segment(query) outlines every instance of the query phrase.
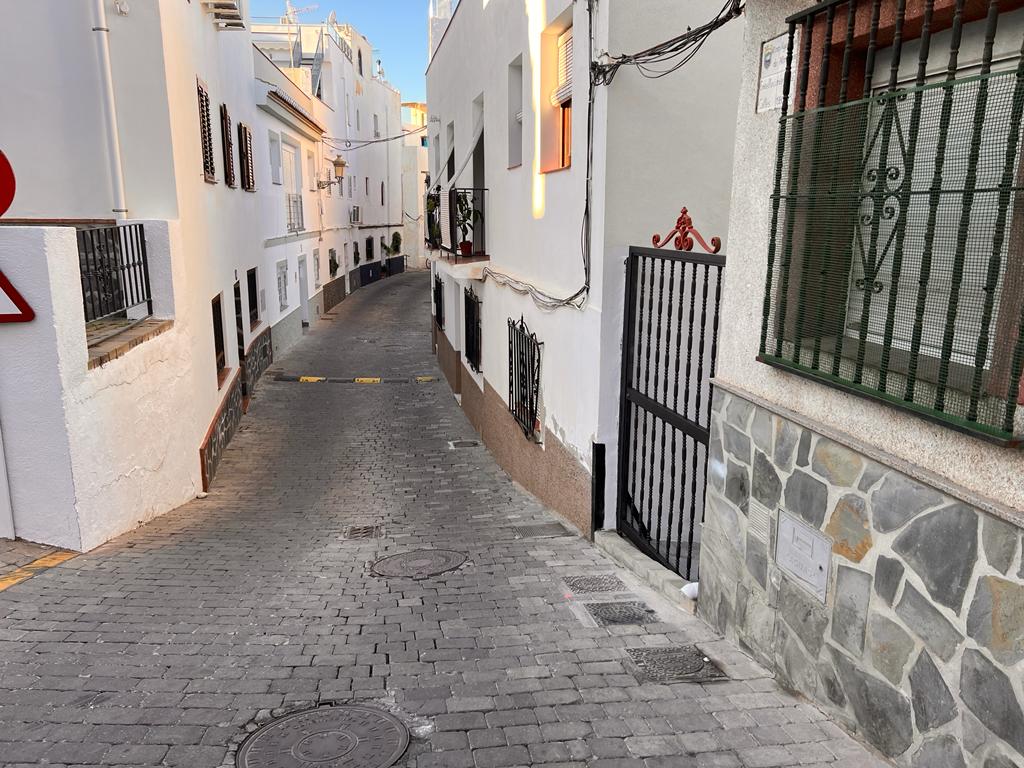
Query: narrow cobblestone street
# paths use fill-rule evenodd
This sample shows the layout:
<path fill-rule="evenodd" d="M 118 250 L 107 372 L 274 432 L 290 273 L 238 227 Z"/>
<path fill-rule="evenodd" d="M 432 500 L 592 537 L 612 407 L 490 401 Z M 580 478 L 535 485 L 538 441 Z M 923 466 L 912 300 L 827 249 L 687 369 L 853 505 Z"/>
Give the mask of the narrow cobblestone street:
<path fill-rule="evenodd" d="M 207 768 L 231 764 L 242 735 L 280 710 L 356 701 L 390 710 L 411 727 L 412 741 L 400 765 L 410 768 L 497 768 L 504 766 L 635 768 L 814 766 L 861 768 L 884 765 L 808 704 L 779 691 L 773 680 L 694 618 L 662 602 L 580 537 L 517 538 L 514 526 L 554 521 L 542 506 L 514 485 L 481 447 L 450 449 L 449 441 L 476 438 L 430 355 L 428 275 L 421 272 L 398 276 L 355 292 L 268 373 L 221 465 L 212 493 L 120 538 L 0 592 L 0 764 L 7 766 L 177 766 Z M 731 681 L 666 685 L 642 682 L 624 649 L 697 643 L 731 675 Z M 618 573 L 633 600 L 645 601 L 658 618 L 644 625 L 598 626 L 562 580 L 570 576 Z M 453 549 L 468 555 L 461 569 L 419 581 L 373 576 L 368 564 L 380 557 L 416 549 Z M 277 381 L 274 376 L 382 377 L 381 384 Z M 346 538 L 350 526 L 380 526 L 378 538 Z"/>

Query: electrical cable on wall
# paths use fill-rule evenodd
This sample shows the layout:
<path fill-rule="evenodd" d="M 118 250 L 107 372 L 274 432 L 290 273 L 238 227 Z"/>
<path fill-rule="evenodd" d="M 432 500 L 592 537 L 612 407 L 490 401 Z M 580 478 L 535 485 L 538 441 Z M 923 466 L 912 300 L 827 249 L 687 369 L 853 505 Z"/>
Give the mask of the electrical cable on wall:
<path fill-rule="evenodd" d="M 340 151 L 349 151 L 362 148 L 366 146 L 399 140 L 407 137 L 427 130 L 427 126 L 422 126 L 410 131 L 405 131 L 398 135 L 363 141 L 355 140 L 359 143 L 353 144 L 353 140 L 324 136 L 323 141 L 334 149 Z"/>

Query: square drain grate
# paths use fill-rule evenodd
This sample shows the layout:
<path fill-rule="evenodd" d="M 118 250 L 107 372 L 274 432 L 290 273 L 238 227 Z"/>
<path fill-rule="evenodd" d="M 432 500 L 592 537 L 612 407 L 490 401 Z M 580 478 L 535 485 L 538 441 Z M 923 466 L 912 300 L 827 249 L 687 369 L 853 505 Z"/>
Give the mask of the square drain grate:
<path fill-rule="evenodd" d="M 514 526 L 513 530 L 517 538 L 540 538 L 563 537 L 572 535 L 571 532 L 559 523 L 545 523 L 542 524 Z"/>
<path fill-rule="evenodd" d="M 383 535 L 383 527 L 379 525 L 356 525 L 346 527 L 343 534 L 343 538 L 347 540 L 352 540 L 381 538 Z"/>
<path fill-rule="evenodd" d="M 598 574 L 596 575 L 572 576 L 565 577 L 563 581 L 573 593 L 586 594 L 628 591 L 627 586 L 615 574 Z"/>
<path fill-rule="evenodd" d="M 637 668 L 641 681 L 656 683 L 710 682 L 728 679 L 726 675 L 706 656 L 694 646 L 678 646 L 674 647 L 639 648 L 626 649 L 629 658 Z"/>
<path fill-rule="evenodd" d="M 658 619 L 654 611 L 645 604 L 637 601 L 589 603 L 584 604 L 587 610 L 599 626 L 636 625 L 655 623 Z"/>

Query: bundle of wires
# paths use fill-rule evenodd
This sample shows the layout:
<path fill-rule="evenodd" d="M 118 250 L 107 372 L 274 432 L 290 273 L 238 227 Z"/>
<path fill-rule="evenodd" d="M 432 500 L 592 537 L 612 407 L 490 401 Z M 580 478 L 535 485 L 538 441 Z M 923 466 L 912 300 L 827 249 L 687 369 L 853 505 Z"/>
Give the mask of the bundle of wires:
<path fill-rule="evenodd" d="M 593 64 L 593 77 L 597 85 L 610 85 L 619 69 L 624 66 L 635 66 L 642 76 L 653 79 L 663 77 L 681 68 L 695 56 L 712 33 L 742 13 L 741 0 L 728 0 L 717 15 L 706 23 L 696 28 L 689 28 L 683 34 L 634 54 L 609 56 L 609 64 Z"/>

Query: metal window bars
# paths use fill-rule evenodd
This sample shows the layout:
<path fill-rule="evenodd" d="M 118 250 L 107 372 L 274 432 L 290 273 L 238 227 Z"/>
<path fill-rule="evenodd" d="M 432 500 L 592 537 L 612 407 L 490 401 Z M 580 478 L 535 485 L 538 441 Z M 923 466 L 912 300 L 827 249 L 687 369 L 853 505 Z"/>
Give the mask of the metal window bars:
<path fill-rule="evenodd" d="M 1001 14 L 998 0 L 969 4 L 962 0 L 833 0 L 790 17 L 768 248 L 768 268 L 759 359 L 1002 443 L 1018 443 L 1024 434 L 1020 408 L 1024 344 L 1024 167 L 1020 137 L 1024 110 L 1024 26 Z"/>
<path fill-rule="evenodd" d="M 78 247 L 81 282 L 86 323 L 114 318 L 137 320 L 153 315 L 153 306 L 144 229 L 142 224 L 122 225 L 78 230 L 76 234 Z"/>
<path fill-rule="evenodd" d="M 288 193 L 286 197 L 287 231 L 292 232 L 304 231 L 303 205 L 302 195 L 297 193 Z"/>
<path fill-rule="evenodd" d="M 471 287 L 464 290 L 465 356 L 471 368 L 477 373 L 481 372 L 482 343 L 482 301 Z"/>
<path fill-rule="evenodd" d="M 509 393 L 508 402 L 509 410 L 528 438 L 532 438 L 539 432 L 538 413 L 542 344 L 529 329 L 522 316 L 518 322 L 508 318 Z"/>

